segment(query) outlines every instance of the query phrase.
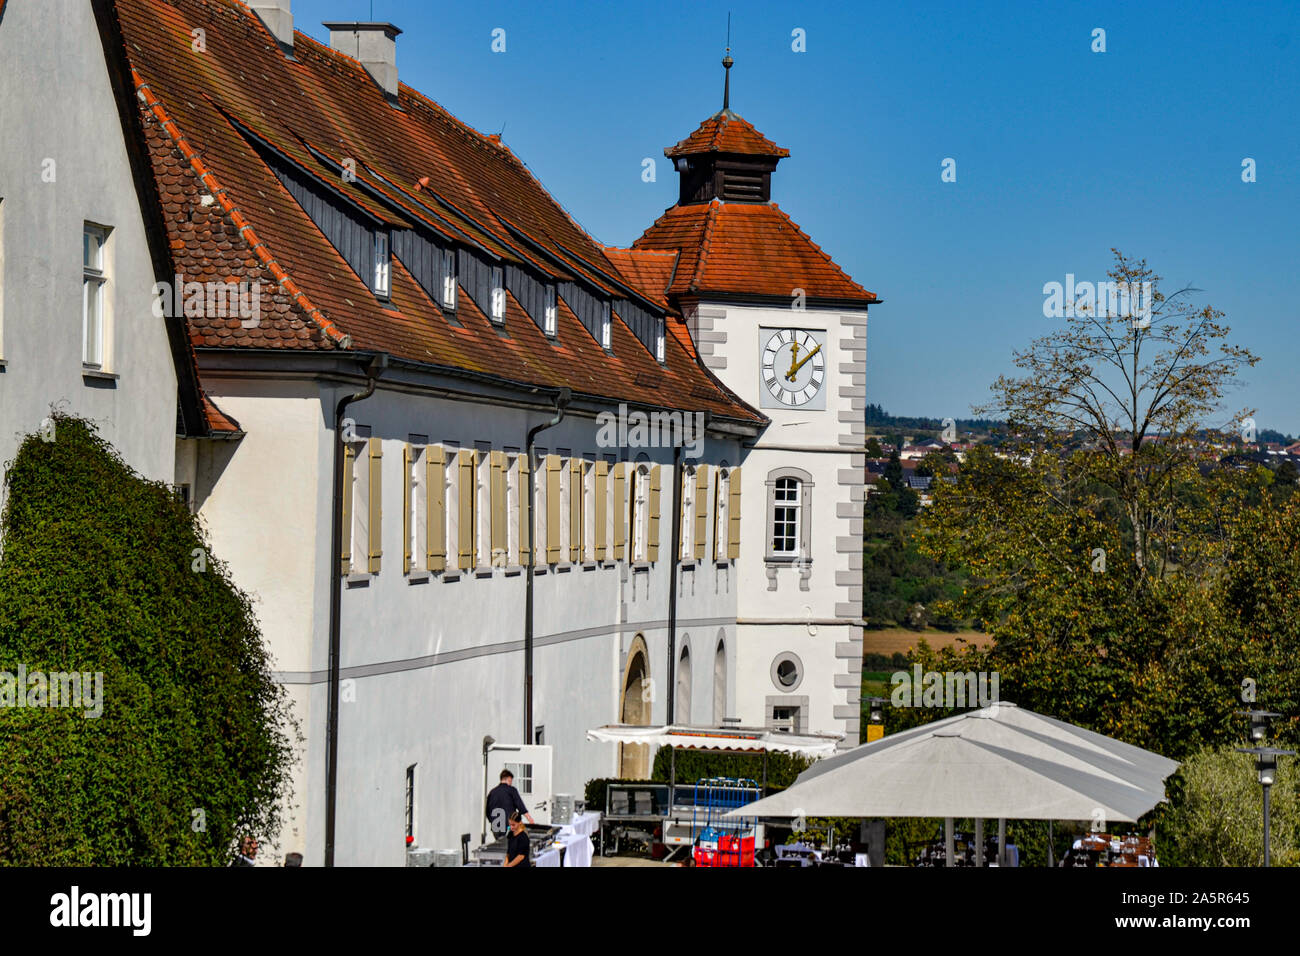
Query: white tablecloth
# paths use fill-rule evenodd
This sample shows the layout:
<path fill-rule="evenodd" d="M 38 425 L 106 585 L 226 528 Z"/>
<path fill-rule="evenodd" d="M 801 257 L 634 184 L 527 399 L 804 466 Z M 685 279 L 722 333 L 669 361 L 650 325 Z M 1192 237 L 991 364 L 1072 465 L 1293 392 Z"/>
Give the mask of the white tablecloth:
<path fill-rule="evenodd" d="M 552 847 L 539 854 L 533 859 L 532 864 L 535 867 L 545 867 L 558 868 L 561 866 L 560 857 L 560 852 L 558 848 Z"/>
<path fill-rule="evenodd" d="M 590 811 L 574 816 L 571 823 L 560 828 L 557 835 L 558 841 L 565 845 L 564 867 L 591 867 L 594 848 L 591 837 L 597 830 L 601 816 L 600 812 Z"/>
<path fill-rule="evenodd" d="M 581 814 L 574 814 L 571 823 L 561 828 L 561 833 L 570 832 L 589 837 L 593 836 L 596 832 L 602 815 L 596 811 L 588 811 Z"/>
<path fill-rule="evenodd" d="M 590 867 L 592 863 L 593 851 L 594 849 L 592 839 L 588 836 L 577 834 L 563 834 L 559 835 L 559 841 L 565 846 L 565 852 L 563 862 L 563 866 L 567 868 L 576 867 Z"/>

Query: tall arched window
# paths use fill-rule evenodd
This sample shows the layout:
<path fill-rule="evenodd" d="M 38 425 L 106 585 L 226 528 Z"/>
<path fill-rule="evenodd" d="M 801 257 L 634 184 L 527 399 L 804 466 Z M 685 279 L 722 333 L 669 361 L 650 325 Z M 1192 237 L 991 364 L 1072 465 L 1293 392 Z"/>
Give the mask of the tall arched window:
<path fill-rule="evenodd" d="M 688 724 L 692 722 L 692 703 L 691 699 L 692 677 L 691 657 L 689 647 L 683 646 L 678 664 L 676 700 L 674 710 L 675 722 Z M 683 635 L 684 641 L 687 635 Z"/>
<path fill-rule="evenodd" d="M 810 473 L 794 467 L 782 467 L 769 472 L 766 482 L 767 490 L 767 531 L 766 560 L 769 590 L 776 590 L 778 568 L 793 567 L 798 570 L 799 590 L 808 590 L 813 566 L 811 533 L 812 521 L 812 495 L 813 483 Z"/>
<path fill-rule="evenodd" d="M 716 647 L 713 675 L 713 726 L 722 726 L 725 717 L 726 703 L 726 659 L 725 642 L 720 639 Z"/>

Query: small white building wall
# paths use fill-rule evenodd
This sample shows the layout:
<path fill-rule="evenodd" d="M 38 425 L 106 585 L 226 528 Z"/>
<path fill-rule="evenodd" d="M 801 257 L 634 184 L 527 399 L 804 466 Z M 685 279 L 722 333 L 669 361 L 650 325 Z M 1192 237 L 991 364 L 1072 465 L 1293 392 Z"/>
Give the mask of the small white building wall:
<path fill-rule="evenodd" d="M 172 481 L 177 413 L 176 375 L 163 320 L 152 315 L 154 274 L 118 112 L 91 4 L 72 0 L 8 3 L 0 22 L 0 264 L 0 463 L 12 459 L 22 436 L 37 431 L 52 408 L 93 421 L 128 464 L 149 479 Z M 115 377 L 85 377 L 82 364 L 82 235 L 85 222 L 112 227 L 107 247 L 105 370 Z"/>

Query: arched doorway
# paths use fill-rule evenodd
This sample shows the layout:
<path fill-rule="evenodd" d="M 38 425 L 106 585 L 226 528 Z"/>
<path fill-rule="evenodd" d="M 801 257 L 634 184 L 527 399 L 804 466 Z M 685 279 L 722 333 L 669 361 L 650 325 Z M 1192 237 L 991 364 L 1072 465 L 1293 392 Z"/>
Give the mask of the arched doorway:
<path fill-rule="evenodd" d="M 650 725 L 652 717 L 654 684 L 649 675 L 648 654 L 644 638 L 637 634 L 629 651 L 623 684 L 620 708 L 620 723 L 644 726 Z M 650 748 L 646 745 L 620 744 L 619 757 L 619 776 L 626 779 L 647 779 L 650 775 Z"/>

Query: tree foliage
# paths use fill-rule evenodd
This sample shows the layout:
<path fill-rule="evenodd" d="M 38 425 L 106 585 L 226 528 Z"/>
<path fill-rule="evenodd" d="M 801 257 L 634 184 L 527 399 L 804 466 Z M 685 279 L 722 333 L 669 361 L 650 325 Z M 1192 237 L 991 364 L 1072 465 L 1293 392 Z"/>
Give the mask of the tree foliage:
<path fill-rule="evenodd" d="M 240 833 L 274 837 L 289 784 L 292 724 L 283 689 L 274 682 L 251 606 L 212 554 L 194 518 L 163 483 L 144 481 L 82 420 L 56 415 L 53 442 L 28 435 L 8 470 L 0 581 L 0 671 L 102 673 L 102 715 L 89 719 L 84 708 L 0 707 L 0 862 L 21 865 L 221 865 Z"/>

